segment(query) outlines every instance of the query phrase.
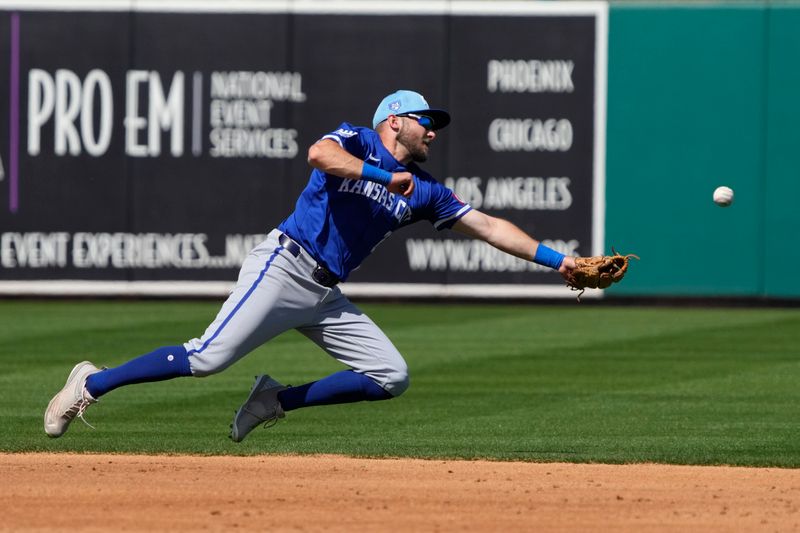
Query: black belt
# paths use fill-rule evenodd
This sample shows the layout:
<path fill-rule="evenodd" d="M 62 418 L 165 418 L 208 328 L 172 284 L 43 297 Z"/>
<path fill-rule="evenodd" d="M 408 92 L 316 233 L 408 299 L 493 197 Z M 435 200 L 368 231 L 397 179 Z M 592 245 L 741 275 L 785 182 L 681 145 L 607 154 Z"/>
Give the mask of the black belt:
<path fill-rule="evenodd" d="M 318 263 L 312 273 L 312 277 L 315 282 L 325 287 L 331 288 L 338 284 L 340 281 L 338 277 L 323 266 Z M 301 249 L 300 245 L 298 244 L 287 235 L 285 233 L 281 233 L 278 238 L 280 245 L 291 254 L 295 257 L 299 256 Z"/>
<path fill-rule="evenodd" d="M 281 233 L 278 239 L 281 246 L 295 257 L 298 257 L 300 253 L 301 247 L 287 235 L 285 233 Z"/>

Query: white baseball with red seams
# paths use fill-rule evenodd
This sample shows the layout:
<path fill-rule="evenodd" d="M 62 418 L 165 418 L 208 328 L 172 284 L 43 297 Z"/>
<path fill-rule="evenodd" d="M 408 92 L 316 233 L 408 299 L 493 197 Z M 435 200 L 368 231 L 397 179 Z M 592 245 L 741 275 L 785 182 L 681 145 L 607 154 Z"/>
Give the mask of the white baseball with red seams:
<path fill-rule="evenodd" d="M 734 191 L 729 187 L 725 186 L 721 186 L 716 188 L 713 194 L 713 200 L 717 205 L 722 207 L 726 207 L 730 206 L 733 202 L 734 196 Z"/>

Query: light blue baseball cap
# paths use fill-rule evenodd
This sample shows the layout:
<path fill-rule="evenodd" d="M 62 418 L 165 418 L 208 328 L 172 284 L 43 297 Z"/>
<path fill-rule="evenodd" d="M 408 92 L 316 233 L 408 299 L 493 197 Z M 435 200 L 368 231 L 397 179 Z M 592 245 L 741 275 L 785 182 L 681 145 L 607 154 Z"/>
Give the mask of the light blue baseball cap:
<path fill-rule="evenodd" d="M 448 112 L 438 109 L 431 109 L 423 96 L 416 92 L 408 90 L 398 90 L 384 98 L 378 106 L 373 117 L 373 128 L 375 128 L 391 115 L 417 114 L 426 116 L 431 118 L 434 124 L 432 129 L 437 130 L 446 127 L 450 122 L 450 116 Z"/>

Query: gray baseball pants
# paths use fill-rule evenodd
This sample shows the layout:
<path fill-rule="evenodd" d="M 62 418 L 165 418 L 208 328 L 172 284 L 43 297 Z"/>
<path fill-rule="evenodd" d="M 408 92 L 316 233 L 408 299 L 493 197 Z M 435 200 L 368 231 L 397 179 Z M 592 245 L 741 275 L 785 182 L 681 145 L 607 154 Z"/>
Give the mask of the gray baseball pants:
<path fill-rule="evenodd" d="M 242 265 L 236 285 L 215 319 L 208 327 L 202 337 L 184 343 L 193 375 L 201 377 L 222 371 L 259 346 L 285 331 L 296 329 L 323 348 L 330 356 L 372 379 L 393 396 L 401 395 L 409 386 L 407 365 L 401 354 L 376 324 L 345 297 L 338 287 L 329 288 L 319 285 L 310 277 L 317 263 L 301 248 L 297 258 L 279 243 L 280 230 L 272 230 L 264 241 L 251 251 Z"/>

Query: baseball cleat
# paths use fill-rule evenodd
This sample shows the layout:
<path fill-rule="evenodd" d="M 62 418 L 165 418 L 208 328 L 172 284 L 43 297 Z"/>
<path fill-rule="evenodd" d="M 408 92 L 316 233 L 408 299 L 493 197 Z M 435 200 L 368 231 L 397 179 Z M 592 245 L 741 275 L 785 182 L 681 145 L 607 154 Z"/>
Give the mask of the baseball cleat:
<path fill-rule="evenodd" d="M 90 405 L 97 402 L 84 387 L 88 376 L 102 370 L 86 360 L 76 365 L 71 372 L 63 388 L 50 401 L 44 416 L 44 429 L 48 436 L 55 438 L 59 437 L 65 433 L 73 419 L 78 417 L 91 427 L 83 418 L 83 414 Z"/>
<path fill-rule="evenodd" d="M 248 398 L 236 412 L 231 427 L 230 438 L 236 442 L 240 442 L 258 425 L 262 423 L 267 427 L 281 418 L 286 417 L 278 398 L 278 393 L 288 388 L 266 375 L 258 376 Z"/>

